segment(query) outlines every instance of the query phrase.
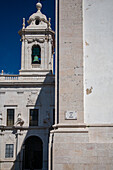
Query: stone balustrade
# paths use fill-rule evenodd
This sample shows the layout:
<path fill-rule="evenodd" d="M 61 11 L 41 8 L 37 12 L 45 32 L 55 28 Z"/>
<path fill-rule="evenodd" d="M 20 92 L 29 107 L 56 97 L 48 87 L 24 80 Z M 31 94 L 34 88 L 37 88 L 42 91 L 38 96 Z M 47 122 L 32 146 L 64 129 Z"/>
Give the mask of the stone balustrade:
<path fill-rule="evenodd" d="M 5 80 L 18 80 L 18 75 L 14 76 L 13 75 L 11 76 L 5 76 Z"/>
<path fill-rule="evenodd" d="M 19 75 L 0 75 L 0 82 L 7 81 L 12 81 L 15 80 L 13 81 L 17 80 L 15 81 L 19 80 Z"/>
<path fill-rule="evenodd" d="M 34 75 L 36 76 L 32 75 L 28 76 L 30 75 L 0 75 L 0 84 L 9 83 L 25 83 L 23 82 L 27 83 L 25 82 L 29 83 L 36 82 L 37 83 L 46 82 L 47 83 L 54 82 L 54 75 L 48 75 L 50 76 L 44 75 Z"/>

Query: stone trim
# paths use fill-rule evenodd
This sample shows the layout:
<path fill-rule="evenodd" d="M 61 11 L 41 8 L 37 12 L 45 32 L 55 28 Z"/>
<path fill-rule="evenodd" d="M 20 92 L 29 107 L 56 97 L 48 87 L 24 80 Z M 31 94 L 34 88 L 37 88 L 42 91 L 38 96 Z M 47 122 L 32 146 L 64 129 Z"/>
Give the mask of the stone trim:
<path fill-rule="evenodd" d="M 26 107 L 39 107 L 43 105 L 40 104 L 38 105 L 26 105 Z"/>
<path fill-rule="evenodd" d="M 85 125 L 88 127 L 113 127 L 113 124 L 88 124 L 90 125 Z"/>
<path fill-rule="evenodd" d="M 35 127 L 37 126 L 32 127 L 24 126 L 23 127 L 19 126 L 7 127 L 9 126 L 0 126 L 0 130 L 2 131 L 9 130 L 14 130 L 14 129 L 22 131 L 23 130 L 31 130 L 44 129 L 49 129 L 49 127 L 45 126 L 46 127 L 42 126 L 39 126 Z"/>
<path fill-rule="evenodd" d="M 86 128 L 86 124 L 55 124 L 57 125 L 53 125 L 53 128 Z"/>
<path fill-rule="evenodd" d="M 0 161 L 0 163 L 10 162 L 14 162 L 14 160 L 7 160 L 3 161 Z M 7 159 L 6 157 L 5 159 Z M 11 159 L 11 158 L 10 157 L 10 159 Z"/>
<path fill-rule="evenodd" d="M 84 129 L 84 130 L 80 128 L 78 129 L 72 128 L 74 129 L 69 130 L 69 129 L 60 130 L 62 129 L 53 130 L 50 132 L 51 134 L 56 133 L 88 133 L 89 132 L 88 129 Z"/>
<path fill-rule="evenodd" d="M 18 105 L 4 105 L 4 107 L 18 107 Z"/>
<path fill-rule="evenodd" d="M 113 124 L 57 124 L 53 125 L 54 130 L 55 129 L 62 128 L 81 128 L 94 127 L 113 127 Z"/>
<path fill-rule="evenodd" d="M 15 87 L 23 87 L 24 85 L 24 87 L 28 86 L 29 87 L 33 87 L 46 86 L 55 86 L 55 84 L 50 82 L 51 83 L 38 82 L 40 83 L 34 82 L 7 82 L 3 83 L 5 82 L 0 82 L 0 87 L 4 88 L 2 87 L 6 86 L 5 87 L 11 86 L 10 87 L 12 86 L 13 87 L 17 86 Z"/>
<path fill-rule="evenodd" d="M 36 33 L 40 34 L 44 34 L 44 36 L 46 32 L 47 36 L 49 34 L 53 35 L 54 37 L 55 33 L 53 30 L 49 29 L 23 29 L 18 32 L 18 33 L 21 37 L 23 33 L 24 34 L 28 34 L 26 33 L 31 34 L 29 33 L 34 34 L 38 34 Z"/>

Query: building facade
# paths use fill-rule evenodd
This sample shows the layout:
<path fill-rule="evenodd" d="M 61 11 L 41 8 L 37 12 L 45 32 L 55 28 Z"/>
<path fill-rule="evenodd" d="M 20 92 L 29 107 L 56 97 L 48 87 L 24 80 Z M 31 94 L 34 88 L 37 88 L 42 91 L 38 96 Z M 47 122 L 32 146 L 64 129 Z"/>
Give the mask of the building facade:
<path fill-rule="evenodd" d="M 25 28 L 25 19 L 23 19 L 23 28 L 18 32 L 21 37 L 22 46 L 21 55 L 21 70 L 19 71 L 19 75 L 3 75 L 5 74 L 0 75 L 0 139 L 0 169 L 3 170 L 29 170 L 27 169 L 47 170 L 48 164 L 48 150 L 49 132 L 54 122 L 54 85 L 55 81 L 53 73 L 53 63 L 54 41 L 54 31 L 52 31 L 51 26 L 50 19 L 48 21 L 46 16 L 40 12 L 42 7 L 41 3 L 36 3 L 37 12 L 30 16 L 28 23 L 29 25 Z"/>
<path fill-rule="evenodd" d="M 112 103 L 113 97 L 113 68 L 113 22 L 112 18 L 113 14 L 113 0 L 56 0 L 56 45 L 55 98 L 54 95 L 54 77 L 52 74 L 52 56 L 54 45 L 54 33 L 50 27 L 50 18 L 48 22 L 46 16 L 41 13 L 41 3 L 36 4 L 38 11 L 29 18 L 29 26 L 25 27 L 25 21 L 23 18 L 23 28 L 19 32 L 22 42 L 21 68 L 19 76 L 4 75 L 0 75 L 0 135 L 0 169 L 5 170 L 13 169 L 18 170 L 22 169 L 55 170 L 113 170 L 113 107 Z M 55 123 L 54 120 L 54 110 L 55 112 Z M 54 129 L 51 130 L 52 123 Z M 55 103 L 55 111 L 54 108 L 54 101 Z"/>
<path fill-rule="evenodd" d="M 55 94 L 56 122 L 50 136 L 50 146 L 49 150 L 50 156 L 49 170 L 104 170 L 113 170 L 113 103 L 112 105 L 113 97 L 113 50 L 113 37 L 112 39 L 113 31 L 113 22 L 112 18 L 113 14 L 113 0 L 104 0 L 56 0 L 56 77 Z"/>

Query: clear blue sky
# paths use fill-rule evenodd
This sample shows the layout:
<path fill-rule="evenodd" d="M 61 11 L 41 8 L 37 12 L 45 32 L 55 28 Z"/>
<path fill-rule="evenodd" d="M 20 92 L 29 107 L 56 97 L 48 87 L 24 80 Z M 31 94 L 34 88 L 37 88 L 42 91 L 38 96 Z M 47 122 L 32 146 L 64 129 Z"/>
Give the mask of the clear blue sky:
<path fill-rule="evenodd" d="M 6 0 L 0 2 L 0 46 L 0 74 L 3 69 L 5 73 L 14 74 L 18 74 L 18 70 L 20 69 L 21 64 L 21 48 L 20 35 L 19 37 L 18 32 L 22 27 L 22 21 L 24 17 L 26 20 L 26 26 L 27 24 L 27 20 L 29 19 L 30 15 L 37 11 L 36 6 L 36 2 L 37 4 L 38 0 L 18 0 L 20 1 L 14 0 Z M 55 6 L 54 0 L 42 0 L 41 2 L 43 6 L 42 9 L 42 13 L 44 13 L 47 17 L 48 19 L 49 17 L 53 20 L 51 20 L 52 25 L 52 29 L 55 30 Z"/>

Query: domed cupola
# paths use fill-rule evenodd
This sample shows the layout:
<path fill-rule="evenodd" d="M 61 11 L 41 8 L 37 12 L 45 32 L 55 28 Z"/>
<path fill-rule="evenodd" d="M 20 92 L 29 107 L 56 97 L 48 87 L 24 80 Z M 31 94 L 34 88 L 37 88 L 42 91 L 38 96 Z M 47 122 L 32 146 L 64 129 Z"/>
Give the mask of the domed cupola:
<path fill-rule="evenodd" d="M 37 30 L 37 26 L 39 29 L 45 29 L 49 27 L 50 27 L 49 21 L 47 21 L 47 17 L 43 14 L 42 14 L 41 10 L 42 6 L 42 4 L 38 2 L 36 5 L 37 11 L 36 13 L 32 14 L 29 18 L 28 22 L 29 26 L 27 27 L 28 29 L 31 28 L 35 29 L 36 28 Z"/>

